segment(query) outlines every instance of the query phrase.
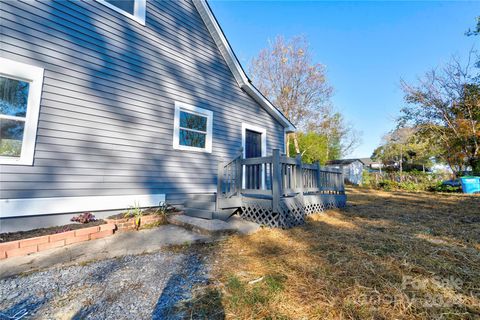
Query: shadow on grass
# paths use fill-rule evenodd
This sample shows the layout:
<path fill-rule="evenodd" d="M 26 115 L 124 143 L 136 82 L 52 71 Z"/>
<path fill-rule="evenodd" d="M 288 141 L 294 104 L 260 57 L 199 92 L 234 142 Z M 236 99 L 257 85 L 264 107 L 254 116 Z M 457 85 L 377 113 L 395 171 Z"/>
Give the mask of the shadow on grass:
<path fill-rule="evenodd" d="M 152 319 L 224 319 L 225 315 L 221 301 L 221 293 L 217 290 L 206 287 L 209 281 L 203 258 L 200 254 L 189 252 L 182 264 L 182 268 L 170 277 L 166 286 L 158 300 L 152 314 Z"/>

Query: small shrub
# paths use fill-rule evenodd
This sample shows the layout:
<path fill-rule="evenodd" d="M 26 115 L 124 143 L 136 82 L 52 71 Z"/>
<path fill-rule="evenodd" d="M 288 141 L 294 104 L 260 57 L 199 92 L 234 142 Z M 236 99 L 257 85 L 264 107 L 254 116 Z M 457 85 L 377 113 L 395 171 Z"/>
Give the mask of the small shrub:
<path fill-rule="evenodd" d="M 142 215 L 143 217 L 143 212 L 140 208 L 140 204 L 137 202 L 135 202 L 133 206 L 131 206 L 129 210 L 125 213 L 124 217 L 127 218 L 132 218 L 132 216 L 135 220 L 134 219 L 135 228 L 138 230 L 140 226 L 141 220 Z"/>
<path fill-rule="evenodd" d="M 86 212 L 76 216 L 72 217 L 71 220 L 73 222 L 78 222 L 84 224 L 91 222 L 93 222 L 97 220 L 94 215 L 90 212 Z"/>
<path fill-rule="evenodd" d="M 408 191 L 418 191 L 423 190 L 423 185 L 419 183 L 416 183 L 408 181 L 406 181 L 398 183 L 398 188 Z"/>
<path fill-rule="evenodd" d="M 398 183 L 394 181 L 388 180 L 381 180 L 378 185 L 380 189 L 382 189 L 386 191 L 391 191 L 398 188 Z"/>
<path fill-rule="evenodd" d="M 432 186 L 427 190 L 434 192 L 445 192 L 449 193 L 462 192 L 462 188 L 459 186 L 454 186 L 446 185 L 441 183 L 437 183 L 439 184 Z"/>
<path fill-rule="evenodd" d="M 158 208 L 155 212 L 155 214 L 160 215 L 166 215 L 170 212 L 171 212 L 175 211 L 175 207 L 171 206 L 171 205 L 165 202 L 160 202 Z"/>

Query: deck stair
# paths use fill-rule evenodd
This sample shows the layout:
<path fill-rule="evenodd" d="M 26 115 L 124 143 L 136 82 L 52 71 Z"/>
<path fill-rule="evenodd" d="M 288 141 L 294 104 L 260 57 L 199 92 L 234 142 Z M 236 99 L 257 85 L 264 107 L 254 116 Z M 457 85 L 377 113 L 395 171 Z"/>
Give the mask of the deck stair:
<path fill-rule="evenodd" d="M 216 219 L 225 221 L 233 215 L 238 209 L 238 207 L 221 209 L 217 210 L 216 205 L 216 194 L 196 194 L 189 199 L 184 202 L 184 209 L 185 215 L 198 218 L 209 219 Z"/>

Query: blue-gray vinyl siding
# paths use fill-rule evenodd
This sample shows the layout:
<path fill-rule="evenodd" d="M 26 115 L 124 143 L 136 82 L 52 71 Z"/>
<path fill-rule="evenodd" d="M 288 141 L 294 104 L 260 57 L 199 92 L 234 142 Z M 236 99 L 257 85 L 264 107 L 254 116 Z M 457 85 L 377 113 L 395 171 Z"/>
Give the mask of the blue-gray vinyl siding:
<path fill-rule="evenodd" d="M 2 1 L 1 12 L 0 56 L 5 58 L 45 68 L 45 72 L 33 166 L 0 165 L 0 198 L 60 197 L 165 193 L 169 199 L 181 199 L 185 194 L 215 192 L 217 163 L 220 158 L 231 159 L 241 146 L 241 122 L 266 128 L 268 154 L 274 147 L 283 150 L 284 138 L 283 127 L 239 87 L 191 1 L 147 1 L 147 13 L 145 26 L 95 1 Z M 172 148 L 173 136 L 174 100 L 213 111 L 213 150 L 212 154 L 176 150 Z"/>

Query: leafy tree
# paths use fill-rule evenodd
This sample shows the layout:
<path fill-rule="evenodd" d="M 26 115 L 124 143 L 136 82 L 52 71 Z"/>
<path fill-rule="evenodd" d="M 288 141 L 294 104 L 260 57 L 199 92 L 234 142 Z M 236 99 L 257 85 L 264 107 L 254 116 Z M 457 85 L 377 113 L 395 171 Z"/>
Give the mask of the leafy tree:
<path fill-rule="evenodd" d="M 372 159 L 380 161 L 385 165 L 390 167 L 394 164 L 397 164 L 401 173 L 407 163 L 410 168 L 422 167 L 423 171 L 433 164 L 432 160 L 435 156 L 436 152 L 435 143 L 423 136 L 417 128 L 405 127 L 407 128 L 399 128 L 384 136 L 382 145 L 380 146 L 373 152 Z"/>
<path fill-rule="evenodd" d="M 297 135 L 299 148 L 301 151 L 302 161 L 306 163 L 313 163 L 317 161 L 324 165 L 329 159 L 327 158 L 328 140 L 326 136 L 311 131 L 306 133 L 299 132 Z M 290 152 L 295 154 L 295 148 L 293 144 L 290 144 Z"/>
<path fill-rule="evenodd" d="M 320 135 L 325 136 L 327 140 L 326 157 L 328 160 L 337 159 L 353 151 L 361 142 L 361 133 L 357 131 L 349 124 L 345 121 L 343 115 L 335 110 L 331 107 L 324 107 L 322 112 L 310 118 L 307 124 L 307 130 L 308 132 L 312 131 Z"/>
<path fill-rule="evenodd" d="M 438 157 L 448 163 L 455 173 L 469 166 L 480 173 L 480 85 L 477 71 L 470 60 L 463 66 L 457 59 L 453 59 L 440 70 L 431 70 L 414 85 L 402 81 L 402 85 L 405 95 L 405 100 L 407 104 L 401 111 L 402 115 L 399 120 L 399 126 L 414 126 L 419 129 L 419 134 L 438 142 Z M 472 50 L 470 57 L 474 54 Z"/>

